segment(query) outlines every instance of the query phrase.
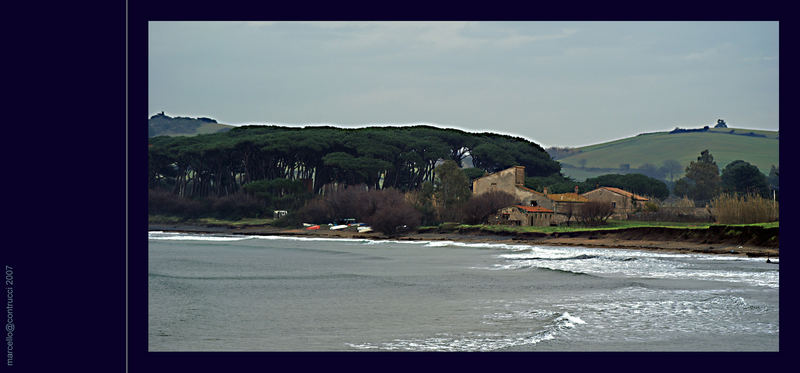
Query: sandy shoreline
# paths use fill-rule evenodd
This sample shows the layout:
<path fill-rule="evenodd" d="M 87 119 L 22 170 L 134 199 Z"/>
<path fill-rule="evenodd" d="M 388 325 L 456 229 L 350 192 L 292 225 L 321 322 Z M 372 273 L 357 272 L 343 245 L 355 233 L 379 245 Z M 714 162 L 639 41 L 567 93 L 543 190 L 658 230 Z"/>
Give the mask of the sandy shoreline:
<path fill-rule="evenodd" d="M 347 238 L 407 240 L 424 240 L 428 241 L 441 240 L 476 243 L 499 243 L 562 246 L 576 246 L 592 248 L 607 248 L 640 250 L 692 254 L 712 254 L 733 256 L 779 258 L 779 248 L 726 242 L 715 242 L 688 240 L 640 237 L 632 237 L 624 232 L 582 233 L 566 235 L 541 234 L 537 235 L 521 235 L 495 234 L 484 232 L 437 232 L 411 233 L 389 238 L 379 233 L 360 233 L 353 231 L 332 231 L 325 229 L 316 230 L 288 229 L 266 226 L 234 227 L 185 225 L 179 224 L 149 224 L 149 231 L 206 233 L 254 235 L 278 235 L 335 238 Z"/>

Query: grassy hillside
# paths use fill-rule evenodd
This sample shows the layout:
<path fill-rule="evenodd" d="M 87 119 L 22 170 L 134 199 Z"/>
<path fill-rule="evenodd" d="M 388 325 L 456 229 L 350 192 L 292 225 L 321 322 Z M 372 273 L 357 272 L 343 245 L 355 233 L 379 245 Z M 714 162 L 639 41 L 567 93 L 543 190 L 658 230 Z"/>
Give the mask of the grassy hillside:
<path fill-rule="evenodd" d="M 589 177 L 610 173 L 607 169 L 619 169 L 621 164 L 629 164 L 631 168 L 637 168 L 646 163 L 660 167 L 665 159 L 675 159 L 685 167 L 697 158 L 702 150 L 709 149 L 721 171 L 730 162 L 740 159 L 757 166 L 765 175 L 769 173 L 771 165 L 778 166 L 778 132 L 732 128 L 712 128 L 705 132 L 674 133 L 662 132 L 643 134 L 634 137 L 578 148 L 578 153 L 557 160 L 562 163 L 564 174 L 581 181 Z M 606 170 L 591 171 L 590 168 L 605 168 Z"/>

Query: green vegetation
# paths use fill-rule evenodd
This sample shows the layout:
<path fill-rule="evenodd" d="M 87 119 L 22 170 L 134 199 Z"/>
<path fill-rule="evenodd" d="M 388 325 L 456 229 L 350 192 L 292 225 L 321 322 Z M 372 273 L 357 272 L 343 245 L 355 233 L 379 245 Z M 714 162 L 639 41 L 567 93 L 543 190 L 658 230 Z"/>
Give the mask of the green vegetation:
<path fill-rule="evenodd" d="M 769 194 L 769 186 L 767 177 L 754 166 L 747 162 L 740 160 L 736 160 L 725 167 L 721 173 L 722 190 L 728 193 L 751 194 L 758 194 L 765 197 Z"/>
<path fill-rule="evenodd" d="M 689 164 L 686 169 L 686 176 L 677 181 L 674 188 L 674 193 L 679 196 L 687 196 L 695 201 L 696 204 L 703 205 L 719 193 L 721 181 L 718 167 L 713 157 L 708 150 L 703 150 L 697 160 Z"/>
<path fill-rule="evenodd" d="M 418 189 L 422 183 L 434 180 L 434 168 L 439 160 L 448 159 L 460 164 L 466 154 L 471 154 L 475 167 L 490 173 L 517 165 L 525 166 L 528 176 L 542 176 L 558 173 L 561 167 L 538 145 L 522 138 L 490 133 L 470 133 L 453 129 L 444 129 L 428 126 L 394 127 L 375 127 L 356 129 L 325 127 L 296 128 L 273 126 L 244 126 L 235 128 L 227 132 L 189 137 L 155 137 L 150 140 L 149 155 L 149 184 L 151 188 L 164 188 L 177 195 L 191 198 L 228 195 L 236 192 L 245 184 L 261 180 L 285 179 L 292 180 L 312 180 L 313 193 L 318 193 L 324 185 L 333 183 L 350 185 L 363 184 L 376 189 L 393 188 L 405 191 Z"/>
<path fill-rule="evenodd" d="M 170 117 L 163 114 L 157 114 L 150 118 L 148 122 L 148 137 L 163 136 L 192 136 L 200 134 L 207 134 L 227 131 L 234 127 L 233 126 L 217 123 L 214 119 L 206 118 Z"/>
<path fill-rule="evenodd" d="M 738 159 L 743 159 L 758 167 L 762 173 L 768 174 L 772 165 L 778 165 L 778 133 L 774 131 L 767 131 L 732 128 L 712 128 L 703 132 L 674 133 L 660 132 L 643 134 L 633 137 L 572 149 L 568 152 L 562 149 L 557 152 L 548 150 L 562 165 L 564 175 L 580 180 L 607 173 L 623 173 L 619 168 L 619 164 L 628 163 L 633 173 L 643 164 L 662 165 L 665 160 L 672 159 L 685 166 L 703 150 L 708 149 L 714 154 L 721 168 Z M 585 160 L 585 167 L 580 167 L 582 160 Z"/>
<path fill-rule="evenodd" d="M 459 209 L 471 198 L 471 193 L 468 176 L 459 169 L 457 164 L 451 160 L 447 160 L 435 168 L 436 176 L 434 180 L 434 190 L 433 194 L 441 208 L 439 216 L 446 220 L 455 219 L 459 217 Z"/>

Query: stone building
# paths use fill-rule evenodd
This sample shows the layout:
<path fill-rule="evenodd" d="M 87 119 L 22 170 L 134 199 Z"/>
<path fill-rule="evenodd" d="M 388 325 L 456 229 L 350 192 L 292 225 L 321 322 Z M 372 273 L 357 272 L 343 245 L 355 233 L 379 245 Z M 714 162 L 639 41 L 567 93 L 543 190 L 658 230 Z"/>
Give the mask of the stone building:
<path fill-rule="evenodd" d="M 525 226 L 549 226 L 553 221 L 554 214 L 553 210 L 548 209 L 538 206 L 513 205 L 500 210 L 494 217 L 490 218 L 490 224 L 499 224 Z"/>
<path fill-rule="evenodd" d="M 553 201 L 553 209 L 556 214 L 558 214 L 557 219 L 557 223 L 562 223 L 571 216 L 577 215 L 582 204 L 589 201 L 589 199 L 579 194 L 579 189 L 576 185 L 574 193 L 548 194 L 546 188 L 543 190 L 547 198 Z"/>
<path fill-rule="evenodd" d="M 601 187 L 583 194 L 583 197 L 587 198 L 590 201 L 595 201 L 610 202 L 614 208 L 614 214 L 612 218 L 626 219 L 628 214 L 633 212 L 644 204 L 649 199 L 615 187 Z"/>
<path fill-rule="evenodd" d="M 491 191 L 502 191 L 513 195 L 521 205 L 528 206 L 538 206 L 552 210 L 554 206 L 553 201 L 547 198 L 544 193 L 541 193 L 524 186 L 525 172 L 525 166 L 516 166 L 478 178 L 473 181 L 473 197 Z"/>
<path fill-rule="evenodd" d="M 473 196 L 492 191 L 503 191 L 516 196 L 519 206 L 538 207 L 548 211 L 547 217 L 538 215 L 534 222 L 521 225 L 535 225 L 542 224 L 546 225 L 563 223 L 577 214 L 581 204 L 589 200 L 580 194 L 576 185 L 575 193 L 549 194 L 546 186 L 542 193 L 524 186 L 525 172 L 524 166 L 515 166 L 480 178 L 473 180 Z M 530 220 L 531 216 L 528 216 L 520 221 Z M 527 213 L 534 213 L 534 211 L 527 211 Z M 542 223 L 546 220 L 546 224 Z"/>

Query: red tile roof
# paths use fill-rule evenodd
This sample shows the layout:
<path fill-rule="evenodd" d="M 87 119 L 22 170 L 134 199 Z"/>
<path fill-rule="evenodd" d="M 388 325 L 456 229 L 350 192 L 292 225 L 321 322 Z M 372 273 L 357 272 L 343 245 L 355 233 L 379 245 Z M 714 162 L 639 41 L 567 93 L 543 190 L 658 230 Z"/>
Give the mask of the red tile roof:
<path fill-rule="evenodd" d="M 524 210 L 528 212 L 548 212 L 552 214 L 553 210 L 547 209 L 540 206 L 530 206 L 516 205 L 513 207 L 516 207 Z"/>
<path fill-rule="evenodd" d="M 632 193 L 618 188 L 612 187 L 602 187 L 598 189 L 605 189 L 615 193 L 629 197 L 634 196 L 632 197 L 636 200 L 643 201 L 648 201 L 649 199 Z"/>

